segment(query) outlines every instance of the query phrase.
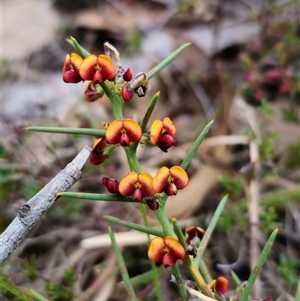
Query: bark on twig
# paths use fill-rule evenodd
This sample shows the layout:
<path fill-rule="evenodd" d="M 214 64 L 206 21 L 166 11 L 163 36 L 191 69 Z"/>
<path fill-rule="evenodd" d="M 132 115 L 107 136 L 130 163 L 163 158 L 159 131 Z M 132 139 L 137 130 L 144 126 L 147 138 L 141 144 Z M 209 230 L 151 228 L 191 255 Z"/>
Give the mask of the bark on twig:
<path fill-rule="evenodd" d="M 28 233 L 45 212 L 53 205 L 58 198 L 56 194 L 67 190 L 76 182 L 81 178 L 81 170 L 88 158 L 91 152 L 91 148 L 86 146 L 66 167 L 62 170 L 38 193 L 19 209 L 17 216 L 0 236 L 0 264 L 14 251 L 25 238 Z"/>

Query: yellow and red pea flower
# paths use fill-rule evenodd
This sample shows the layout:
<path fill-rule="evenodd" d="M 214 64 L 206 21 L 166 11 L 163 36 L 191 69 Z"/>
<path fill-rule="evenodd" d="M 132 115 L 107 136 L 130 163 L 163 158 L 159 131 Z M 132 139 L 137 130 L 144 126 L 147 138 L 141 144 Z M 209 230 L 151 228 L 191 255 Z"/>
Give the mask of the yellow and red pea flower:
<path fill-rule="evenodd" d="M 120 194 L 119 191 L 119 181 L 116 180 L 112 178 L 104 177 L 103 176 L 102 181 L 103 185 L 106 186 L 107 189 L 110 193 L 115 194 Z"/>
<path fill-rule="evenodd" d="M 170 236 L 167 236 L 163 238 L 161 237 L 156 237 L 151 240 L 150 245 L 148 251 L 148 255 L 149 259 L 154 261 L 158 263 L 162 263 L 165 268 L 169 266 L 173 266 L 175 265 L 177 260 L 182 260 L 185 258 L 186 252 L 184 248 L 179 241 L 175 238 Z"/>
<path fill-rule="evenodd" d="M 224 295 L 227 291 L 228 284 L 228 280 L 225 277 L 221 276 L 213 280 L 209 283 L 209 287 L 216 293 L 221 296 Z"/>
<path fill-rule="evenodd" d="M 120 182 L 119 187 L 119 191 L 121 195 L 126 196 L 132 196 L 135 201 L 141 201 L 145 197 L 152 197 L 155 193 L 152 186 L 152 181 L 153 179 L 151 175 L 146 172 L 142 172 L 139 174 L 133 171 L 130 171 Z"/>
<path fill-rule="evenodd" d="M 67 83 L 77 83 L 83 80 L 83 79 L 80 75 L 79 71 L 83 58 L 79 55 L 76 53 L 66 54 L 65 62 L 63 68 L 63 81 Z"/>
<path fill-rule="evenodd" d="M 164 117 L 163 121 L 159 120 L 155 120 L 151 126 L 150 131 L 150 140 L 153 146 L 158 146 L 162 151 L 166 152 L 172 146 L 177 146 L 179 142 L 175 140 L 174 137 L 176 133 L 176 128 L 172 121 L 169 117 Z"/>
<path fill-rule="evenodd" d="M 131 119 L 127 118 L 128 119 L 121 120 L 117 119 L 112 122 L 108 127 L 106 133 L 106 139 L 108 143 L 113 144 L 119 144 L 119 142 L 121 146 L 128 146 L 132 143 L 137 142 L 141 139 L 142 135 L 142 131 L 140 125 L 135 121 Z"/>
<path fill-rule="evenodd" d="M 186 187 L 189 181 L 189 180 L 188 176 L 186 172 L 182 167 L 178 166 L 174 166 L 170 168 L 170 169 L 164 166 L 160 168 L 155 176 L 154 175 L 153 182 L 153 186 L 154 190 L 158 193 L 160 193 L 164 191 L 167 195 L 176 195 L 178 190 L 180 190 Z"/>
<path fill-rule="evenodd" d="M 94 83 L 102 83 L 106 80 L 112 81 L 115 77 L 116 73 L 116 68 L 111 58 L 108 56 L 102 54 L 97 57 L 96 55 L 92 54 L 88 56 L 82 61 L 82 62 L 79 69 L 79 73 L 82 79 L 86 80 L 90 80 Z"/>

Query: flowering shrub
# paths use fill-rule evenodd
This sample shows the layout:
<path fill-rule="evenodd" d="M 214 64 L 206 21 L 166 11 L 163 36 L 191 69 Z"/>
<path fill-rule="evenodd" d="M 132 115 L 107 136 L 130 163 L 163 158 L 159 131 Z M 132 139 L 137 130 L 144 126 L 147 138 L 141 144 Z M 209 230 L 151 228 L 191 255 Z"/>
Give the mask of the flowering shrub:
<path fill-rule="evenodd" d="M 94 143 L 91 151 L 90 162 L 95 165 L 103 163 L 117 147 L 122 147 L 126 154 L 128 163 L 128 173 L 119 179 L 103 177 L 102 183 L 110 194 L 92 194 L 59 192 L 60 196 L 108 201 L 139 202 L 145 221 L 145 226 L 134 224 L 108 217 L 107 219 L 139 231 L 156 236 L 149 242 L 148 257 L 153 262 L 152 266 L 156 288 L 157 299 L 162 300 L 158 282 L 157 268 L 154 262 L 161 264 L 166 268 L 171 267 L 182 300 L 188 300 L 187 290 L 192 294 L 191 287 L 182 278 L 178 265 L 183 264 L 190 273 L 190 277 L 195 281 L 198 292 L 208 300 L 225 300 L 228 286 L 228 279 L 222 276 L 213 280 L 203 268 L 202 254 L 218 218 L 223 210 L 227 200 L 226 196 L 221 200 L 210 226 L 207 231 L 197 226 L 193 226 L 186 229 L 185 237 L 174 216 L 170 224 L 165 211 L 165 205 L 169 196 L 176 196 L 178 190 L 184 190 L 190 181 L 186 169 L 213 123 L 212 121 L 203 129 L 180 165 L 171 167 L 161 166 L 154 176 L 143 170 L 136 155 L 136 151 L 139 143 L 146 147 L 158 147 L 163 153 L 180 144 L 175 138 L 176 132 L 176 126 L 168 116 L 161 120 L 155 120 L 147 131 L 148 122 L 158 100 L 159 92 L 154 95 L 141 122 L 123 116 L 123 106 L 135 96 L 142 97 L 150 90 L 149 80 L 164 68 L 182 52 L 189 44 L 183 45 L 152 70 L 148 73 L 141 72 L 133 76 L 131 69 L 123 70 L 118 50 L 108 43 L 104 44 L 105 54 L 96 55 L 89 53 L 77 43 L 75 39 L 71 37 L 68 42 L 76 49 L 77 53 L 66 54 L 62 77 L 66 83 L 76 84 L 84 80 L 85 84 L 84 96 L 87 102 L 95 101 L 106 95 L 110 100 L 112 108 L 114 119 L 100 123 L 99 129 L 47 129 L 48 132 L 65 133 L 74 133 L 94 136 Z M 137 300 L 128 274 L 122 263 L 122 256 L 115 240 L 113 232 L 109 229 L 113 247 L 118 259 L 125 285 L 132 300 Z M 239 284 L 236 293 L 242 301 L 248 300 L 257 275 L 251 279 L 244 290 Z M 145 204 L 153 211 L 161 227 L 159 231 L 148 226 Z M 276 229 L 271 236 L 262 257 L 258 263 L 258 269 L 263 264 L 277 233 Z M 237 285 L 241 281 L 236 279 Z"/>

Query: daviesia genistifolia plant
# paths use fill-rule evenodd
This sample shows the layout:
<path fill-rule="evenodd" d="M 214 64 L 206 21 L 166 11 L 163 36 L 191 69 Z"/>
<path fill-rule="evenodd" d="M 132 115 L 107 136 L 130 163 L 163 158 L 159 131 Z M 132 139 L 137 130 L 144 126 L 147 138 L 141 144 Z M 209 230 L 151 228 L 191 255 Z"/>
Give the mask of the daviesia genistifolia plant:
<path fill-rule="evenodd" d="M 159 98 L 159 92 L 155 93 L 144 116 L 139 116 L 141 122 L 124 115 L 123 107 L 135 96 L 142 97 L 150 90 L 150 80 L 177 57 L 190 44 L 185 44 L 176 50 L 167 58 L 147 73 L 143 72 L 133 75 L 130 69 L 124 69 L 117 49 L 108 43 L 104 43 L 104 54 L 97 55 L 91 54 L 81 46 L 72 36 L 68 41 L 77 52 L 67 54 L 63 68 L 63 80 L 67 83 L 85 83 L 84 97 L 87 102 L 97 101 L 106 95 L 110 99 L 114 120 L 100 121 L 98 129 L 66 128 L 53 128 L 29 127 L 30 130 L 59 133 L 82 134 L 94 136 L 94 142 L 90 158 L 92 164 L 98 165 L 109 159 L 113 151 L 118 147 L 123 149 L 126 155 L 128 164 L 128 173 L 119 179 L 103 177 L 102 182 L 109 193 L 103 194 L 60 192 L 60 196 L 105 201 L 134 202 L 140 203 L 145 225 L 140 225 L 126 222 L 110 216 L 104 217 L 108 220 L 154 236 L 149 242 L 148 257 L 152 261 L 153 278 L 156 289 L 157 300 L 162 300 L 160 289 L 158 284 L 159 270 L 156 263 L 160 264 L 165 268 L 172 267 L 172 280 L 176 282 L 182 300 L 188 300 L 188 287 L 187 282 L 183 280 L 180 272 L 179 265 L 184 265 L 190 273 L 190 278 L 195 284 L 196 292 L 208 300 L 224 300 L 227 290 L 228 280 L 222 276 L 212 280 L 202 260 L 202 254 L 209 238 L 227 200 L 226 195 L 222 200 L 207 231 L 195 226 L 189 227 L 183 233 L 174 216 L 170 222 L 164 209 L 169 196 L 175 196 L 179 190 L 184 190 L 189 182 L 189 176 L 185 170 L 211 127 L 213 122 L 207 124 L 197 138 L 181 164 L 177 166 L 161 166 L 154 176 L 143 170 L 137 157 L 136 152 L 139 145 L 143 147 L 158 147 L 162 153 L 166 152 L 172 147 L 176 147 L 179 143 L 176 139 L 176 127 L 172 120 L 167 116 L 161 120 L 157 119 L 151 125 L 147 125 Z M 131 299 L 137 300 L 131 281 L 125 267 L 122 266 L 121 270 L 125 286 Z M 153 210 L 162 229 L 152 229 L 148 224 L 146 210 L 146 206 Z M 109 232 L 120 267 L 123 261 L 122 256 L 115 240 L 113 233 L 109 227 Z"/>

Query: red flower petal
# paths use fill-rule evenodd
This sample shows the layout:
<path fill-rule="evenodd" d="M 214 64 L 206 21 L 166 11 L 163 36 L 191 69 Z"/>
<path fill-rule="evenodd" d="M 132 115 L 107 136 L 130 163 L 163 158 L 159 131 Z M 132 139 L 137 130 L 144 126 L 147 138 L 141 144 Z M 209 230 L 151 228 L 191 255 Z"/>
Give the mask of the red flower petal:
<path fill-rule="evenodd" d="M 170 266 L 174 266 L 176 264 L 177 258 L 176 258 L 172 256 L 168 253 L 166 253 L 163 258 L 162 263 L 165 268 L 169 267 Z"/>

